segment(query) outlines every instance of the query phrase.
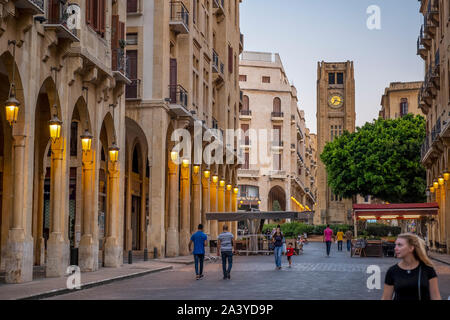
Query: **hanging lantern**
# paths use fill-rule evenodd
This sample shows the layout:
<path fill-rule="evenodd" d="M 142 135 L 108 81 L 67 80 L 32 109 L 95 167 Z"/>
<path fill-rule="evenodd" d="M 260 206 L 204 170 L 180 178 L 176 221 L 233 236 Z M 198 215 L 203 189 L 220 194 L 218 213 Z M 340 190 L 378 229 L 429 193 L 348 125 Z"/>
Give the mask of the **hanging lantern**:
<path fill-rule="evenodd" d="M 120 150 L 118 146 L 117 146 L 115 142 L 114 141 L 112 145 L 109 149 L 109 155 L 110 161 L 114 163 L 118 161 L 119 150 Z"/>
<path fill-rule="evenodd" d="M 227 192 L 228 191 L 231 191 L 232 189 L 232 185 L 228 184 L 226 187 Z"/>
<path fill-rule="evenodd" d="M 259 199 L 257 203 L 258 203 L 259 206 L 261 203 L 261 201 Z"/>
<path fill-rule="evenodd" d="M 241 199 L 240 204 L 243 204 L 245 202 L 242 200 Z"/>
<path fill-rule="evenodd" d="M 448 172 L 444 172 L 443 175 L 445 181 L 448 181 L 450 178 L 450 173 Z"/>
<path fill-rule="evenodd" d="M 434 193 L 435 192 L 435 188 L 434 187 L 430 187 L 429 189 L 431 193 Z"/>
<path fill-rule="evenodd" d="M 174 151 L 172 151 L 170 155 L 171 155 L 171 158 L 172 162 L 176 162 L 178 158 L 178 152 Z"/>
<path fill-rule="evenodd" d="M 234 190 L 234 194 L 238 194 L 239 190 L 239 188 L 235 187 L 237 188 L 234 188 L 233 192 Z"/>
<path fill-rule="evenodd" d="M 443 177 L 439 177 L 438 180 L 439 185 L 442 185 L 440 186 L 444 185 L 445 182 Z"/>
<path fill-rule="evenodd" d="M 205 178 L 208 179 L 210 176 L 210 171 L 209 170 L 205 170 L 203 173 Z"/>
<path fill-rule="evenodd" d="M 439 185 L 437 181 L 435 180 L 433 183 L 433 185 L 434 189 L 438 189 L 439 187 Z"/>
<path fill-rule="evenodd" d="M 20 102 L 15 98 L 14 94 L 10 94 L 10 95 L 9 99 L 5 102 L 6 119 L 9 123 L 12 126 L 17 120 Z"/>
<path fill-rule="evenodd" d="M 55 114 L 52 119 L 49 122 L 50 136 L 54 143 L 57 139 L 59 139 L 60 138 L 62 122 Z"/>
<path fill-rule="evenodd" d="M 182 161 L 182 165 L 184 168 L 188 168 L 189 166 L 189 160 L 187 159 L 183 159 Z"/>
<path fill-rule="evenodd" d="M 213 183 L 217 183 L 218 181 L 218 175 L 217 177 L 216 175 L 212 177 Z"/>
<path fill-rule="evenodd" d="M 193 170 L 194 174 L 198 174 L 200 169 L 201 168 L 197 165 L 193 167 Z"/>
<path fill-rule="evenodd" d="M 225 181 L 224 180 L 220 180 L 219 185 L 220 187 L 224 187 L 225 185 Z"/>
<path fill-rule="evenodd" d="M 87 152 L 91 150 L 92 142 L 93 137 L 88 130 L 89 129 L 86 129 L 84 134 L 80 136 L 82 145 L 82 150 L 83 152 Z"/>

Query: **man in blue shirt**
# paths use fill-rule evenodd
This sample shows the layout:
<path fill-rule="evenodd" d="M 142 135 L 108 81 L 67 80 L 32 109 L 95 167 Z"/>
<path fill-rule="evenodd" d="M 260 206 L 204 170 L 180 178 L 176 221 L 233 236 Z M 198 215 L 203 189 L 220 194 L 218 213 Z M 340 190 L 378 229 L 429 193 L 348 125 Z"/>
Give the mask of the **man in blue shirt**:
<path fill-rule="evenodd" d="M 196 279 L 198 280 L 203 277 L 203 265 L 205 253 L 205 246 L 207 246 L 207 237 L 205 233 L 203 233 L 203 225 L 199 223 L 198 227 L 198 231 L 192 235 L 189 244 L 189 249 L 191 252 L 192 243 L 194 244 L 194 248 L 193 252 L 195 263 Z"/>

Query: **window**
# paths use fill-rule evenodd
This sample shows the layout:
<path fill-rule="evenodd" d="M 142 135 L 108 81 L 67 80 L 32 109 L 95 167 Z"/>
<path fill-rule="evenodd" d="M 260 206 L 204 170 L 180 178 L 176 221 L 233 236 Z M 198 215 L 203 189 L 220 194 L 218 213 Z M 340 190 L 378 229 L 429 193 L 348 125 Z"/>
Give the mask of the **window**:
<path fill-rule="evenodd" d="M 239 75 L 239 81 L 242 82 L 246 82 L 247 80 L 247 75 Z"/>
<path fill-rule="evenodd" d="M 280 98 L 276 97 L 275 99 L 274 97 L 273 104 L 273 112 L 276 113 L 281 113 L 281 102 Z"/>
<path fill-rule="evenodd" d="M 259 187 L 255 186 L 244 185 L 240 185 L 239 188 L 239 197 L 244 198 L 255 198 L 259 199 Z"/>
<path fill-rule="evenodd" d="M 268 76 L 263 76 L 262 79 L 262 83 L 270 83 L 270 77 Z"/>
<path fill-rule="evenodd" d="M 243 110 L 249 110 L 249 97 L 246 95 L 244 95 L 243 100 Z"/>
<path fill-rule="evenodd" d="M 78 146 L 78 122 L 74 121 L 71 124 L 70 146 L 70 156 L 74 156 L 75 157 L 77 156 Z"/>
<path fill-rule="evenodd" d="M 331 125 L 330 136 L 330 141 L 331 141 L 335 140 L 333 139 L 342 135 L 342 125 Z"/>
<path fill-rule="evenodd" d="M 329 78 L 329 83 L 330 85 L 334 85 L 335 83 L 335 73 L 330 73 L 328 74 Z"/>
<path fill-rule="evenodd" d="M 408 100 L 406 98 L 402 98 L 401 100 L 400 107 L 400 116 L 402 117 L 408 114 Z"/>
<path fill-rule="evenodd" d="M 244 158 L 244 164 L 242 165 L 242 169 L 248 170 L 249 168 L 249 154 L 250 153 L 246 152 Z"/>
<path fill-rule="evenodd" d="M 232 74 L 233 72 L 233 49 L 229 44 L 228 49 L 228 60 L 229 74 Z"/>
<path fill-rule="evenodd" d="M 137 45 L 138 43 L 138 34 L 136 33 L 127 33 L 126 37 L 127 45 Z"/>
<path fill-rule="evenodd" d="M 343 73 L 337 73 L 337 84 L 343 84 L 344 82 L 344 78 Z"/>
<path fill-rule="evenodd" d="M 86 0 L 86 23 L 98 33 L 103 37 L 105 32 L 105 24 L 106 0 Z"/>
<path fill-rule="evenodd" d="M 274 154 L 273 157 L 273 169 L 276 171 L 281 171 L 281 154 Z"/>
<path fill-rule="evenodd" d="M 140 0 L 127 0 L 127 13 L 137 13 L 138 11 L 138 1 Z"/>

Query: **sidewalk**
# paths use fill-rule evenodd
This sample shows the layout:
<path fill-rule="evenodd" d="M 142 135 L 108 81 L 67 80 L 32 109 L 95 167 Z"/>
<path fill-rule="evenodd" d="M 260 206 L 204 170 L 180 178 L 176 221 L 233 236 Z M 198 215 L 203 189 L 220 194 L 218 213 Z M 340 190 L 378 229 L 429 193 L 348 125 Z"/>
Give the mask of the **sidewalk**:
<path fill-rule="evenodd" d="M 95 272 L 81 273 L 81 290 L 110 283 L 116 281 L 142 276 L 152 273 L 174 269 L 164 258 L 159 261 L 154 260 L 145 262 L 138 262 L 130 265 L 126 264 L 119 268 L 102 268 Z M 10 284 L 0 283 L 0 300 L 35 299 L 40 299 L 52 296 L 73 292 L 75 290 L 68 290 L 66 284 L 68 276 L 58 278 L 43 278 L 26 283 L 18 284 Z"/>
<path fill-rule="evenodd" d="M 429 252 L 430 259 L 431 258 L 435 260 L 445 264 L 450 265 L 450 255 L 446 254 L 442 254 L 434 252 Z"/>

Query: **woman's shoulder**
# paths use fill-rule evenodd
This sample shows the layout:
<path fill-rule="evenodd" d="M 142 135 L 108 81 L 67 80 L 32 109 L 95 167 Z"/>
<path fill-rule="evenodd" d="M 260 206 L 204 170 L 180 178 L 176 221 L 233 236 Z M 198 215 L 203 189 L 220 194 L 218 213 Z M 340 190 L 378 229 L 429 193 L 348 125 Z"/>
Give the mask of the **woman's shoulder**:
<path fill-rule="evenodd" d="M 395 264 L 390 267 L 389 268 L 387 271 L 389 273 L 395 272 L 400 270 L 399 266 L 397 265 L 399 264 Z"/>

